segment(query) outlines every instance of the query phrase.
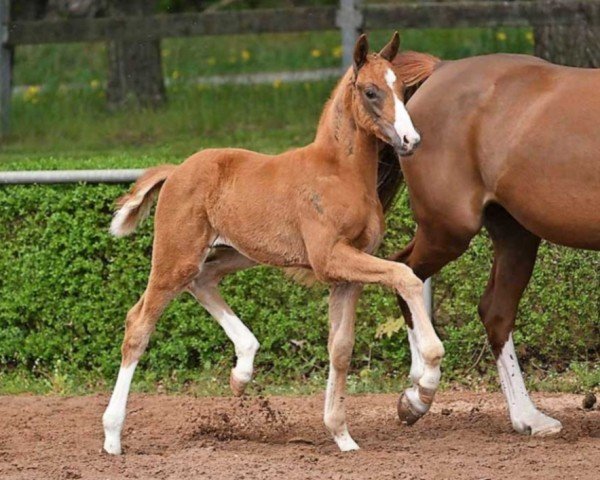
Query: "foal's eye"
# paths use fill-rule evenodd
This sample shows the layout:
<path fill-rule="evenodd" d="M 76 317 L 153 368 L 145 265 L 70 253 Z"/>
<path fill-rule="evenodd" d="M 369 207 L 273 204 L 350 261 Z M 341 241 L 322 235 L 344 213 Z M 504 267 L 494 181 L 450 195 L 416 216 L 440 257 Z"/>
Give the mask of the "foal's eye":
<path fill-rule="evenodd" d="M 365 95 L 368 99 L 372 100 L 376 98 L 377 96 L 377 95 L 376 91 L 372 89 L 367 89 L 369 90 L 365 90 Z"/>

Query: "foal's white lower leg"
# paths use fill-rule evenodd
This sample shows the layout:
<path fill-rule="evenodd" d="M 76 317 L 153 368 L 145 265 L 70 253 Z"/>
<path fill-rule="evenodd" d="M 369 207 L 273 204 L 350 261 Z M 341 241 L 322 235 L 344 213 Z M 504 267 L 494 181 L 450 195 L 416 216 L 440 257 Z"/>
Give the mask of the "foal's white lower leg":
<path fill-rule="evenodd" d="M 260 345 L 258 341 L 245 324 L 239 319 L 222 298 L 216 286 L 203 284 L 196 282 L 189 289 L 198 301 L 213 317 L 222 327 L 228 337 L 234 344 L 237 359 L 235 367 L 231 370 L 230 385 L 233 393 L 238 396 L 242 395 L 246 386 L 252 378 L 254 357 Z"/>
<path fill-rule="evenodd" d="M 121 434 L 126 415 L 127 401 L 131 383 L 138 361 L 146 349 L 152 332 L 159 317 L 169 300 L 176 294 L 172 291 L 167 292 L 149 288 L 141 299 L 128 313 L 125 334 L 122 349 L 122 361 L 115 387 L 107 408 L 103 416 L 103 424 L 105 436 L 104 449 L 109 454 L 121 454 Z"/>
<path fill-rule="evenodd" d="M 346 422 L 344 401 L 345 397 L 346 378 L 351 358 L 354 341 L 354 331 L 356 303 L 363 287 L 355 284 L 339 284 L 333 286 L 330 297 L 330 306 L 329 310 L 331 326 L 329 342 L 330 367 L 326 393 L 324 412 L 324 422 L 341 451 L 357 450 L 359 447 L 349 434 Z"/>
<path fill-rule="evenodd" d="M 431 406 L 436 391 L 438 387 L 441 375 L 440 365 L 444 352 L 443 346 L 437 335 L 427 314 L 423 300 L 420 295 L 412 295 L 411 298 L 404 298 L 410 308 L 413 326 L 408 328 L 408 335 L 411 351 L 412 362 L 410 375 L 413 383 L 412 387 L 407 389 L 399 401 L 398 408 L 398 413 L 404 424 L 411 425 L 427 412 Z"/>
<path fill-rule="evenodd" d="M 121 454 L 121 434 L 126 414 L 126 410 L 128 395 L 132 379 L 137 363 L 137 361 L 125 366 L 121 366 L 118 376 L 117 381 L 108 406 L 103 416 L 103 425 L 105 434 L 104 449 L 107 453 L 117 455 Z"/>
<path fill-rule="evenodd" d="M 507 402 L 513 428 L 520 433 L 542 436 L 551 435 L 560 432 L 562 428 L 561 422 L 544 414 L 537 409 L 529 397 L 518 362 L 511 333 L 500 354 L 497 359 L 497 365 L 503 392 Z"/>
<path fill-rule="evenodd" d="M 138 303 L 128 312 L 122 350 L 122 361 L 115 387 L 107 408 L 103 416 L 103 424 L 105 436 L 104 450 L 111 454 L 121 454 L 121 434 L 126 414 L 127 400 L 132 379 L 139 359 L 145 350 L 156 322 L 167 302 L 172 298 L 172 294 L 149 287 Z"/>

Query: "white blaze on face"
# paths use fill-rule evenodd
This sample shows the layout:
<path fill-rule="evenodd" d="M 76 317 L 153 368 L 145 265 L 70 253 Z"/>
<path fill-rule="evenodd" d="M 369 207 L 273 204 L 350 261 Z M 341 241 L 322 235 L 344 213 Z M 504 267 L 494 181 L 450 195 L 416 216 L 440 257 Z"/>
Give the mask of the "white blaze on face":
<path fill-rule="evenodd" d="M 388 68 L 385 77 L 386 82 L 392 92 L 395 106 L 395 114 L 394 127 L 397 134 L 404 141 L 406 139 L 408 144 L 407 147 L 411 147 L 420 141 L 420 137 L 414 127 L 411 119 L 405 107 L 404 103 L 400 101 L 394 89 L 394 86 L 397 78 L 394 72 Z"/>

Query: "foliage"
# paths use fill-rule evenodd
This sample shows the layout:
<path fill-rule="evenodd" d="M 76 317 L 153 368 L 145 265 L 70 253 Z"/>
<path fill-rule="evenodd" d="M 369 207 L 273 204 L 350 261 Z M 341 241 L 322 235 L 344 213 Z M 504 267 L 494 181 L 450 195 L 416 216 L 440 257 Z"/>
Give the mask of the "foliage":
<path fill-rule="evenodd" d="M 124 315 L 143 291 L 149 270 L 152 233 L 151 220 L 132 238 L 114 239 L 107 232 L 113 200 L 123 191 L 122 186 L 29 186 L 7 187 L 0 190 L 0 272 L 0 361 L 4 369 L 25 368 L 41 375 L 58 371 L 63 375 L 87 370 L 102 378 L 112 377 L 118 365 Z M 597 254 L 545 246 L 531 287 L 523 300 L 516 341 L 521 347 L 521 358 L 542 368 L 565 368 L 570 361 L 591 362 L 598 360 L 598 309 L 600 289 Z M 278 377 L 306 377 L 326 367 L 327 319 L 326 290 L 321 285 L 308 290 L 287 280 L 279 271 L 262 267 L 239 273 L 224 282 L 223 295 L 261 341 L 262 347 L 257 358 L 258 369 Z M 474 311 L 491 264 L 487 238 L 479 236 L 462 259 L 446 268 L 436 279 L 436 323 L 448 351 L 444 366 L 449 379 L 469 368 L 481 347 L 483 331 Z M 188 296 L 180 297 L 164 313 L 143 363 L 158 378 L 169 378 L 175 371 L 186 377 L 191 372 L 226 371 L 233 360 L 233 348 L 218 325 Z M 358 371 L 369 370 L 393 374 L 407 370 L 410 357 L 404 329 L 376 340 L 376 331 L 398 315 L 393 294 L 378 287 L 368 287 L 360 303 L 353 367 Z M 409 239 L 412 227 L 404 191 L 389 221 L 390 229 L 383 252 L 390 252 Z M 482 373 L 490 362 L 484 362 Z"/>

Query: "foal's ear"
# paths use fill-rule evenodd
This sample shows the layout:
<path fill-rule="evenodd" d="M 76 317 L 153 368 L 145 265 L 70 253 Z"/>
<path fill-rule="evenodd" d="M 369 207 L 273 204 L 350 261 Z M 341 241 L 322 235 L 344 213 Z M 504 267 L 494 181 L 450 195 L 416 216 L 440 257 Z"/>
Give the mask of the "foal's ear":
<path fill-rule="evenodd" d="M 369 48 L 368 42 L 366 34 L 361 34 L 356 43 L 353 56 L 354 60 L 354 72 L 357 73 L 360 68 L 365 64 Z"/>
<path fill-rule="evenodd" d="M 396 31 L 387 45 L 385 45 L 379 53 L 381 57 L 391 62 L 396 56 L 399 50 L 400 44 L 400 37 L 398 32 Z"/>

